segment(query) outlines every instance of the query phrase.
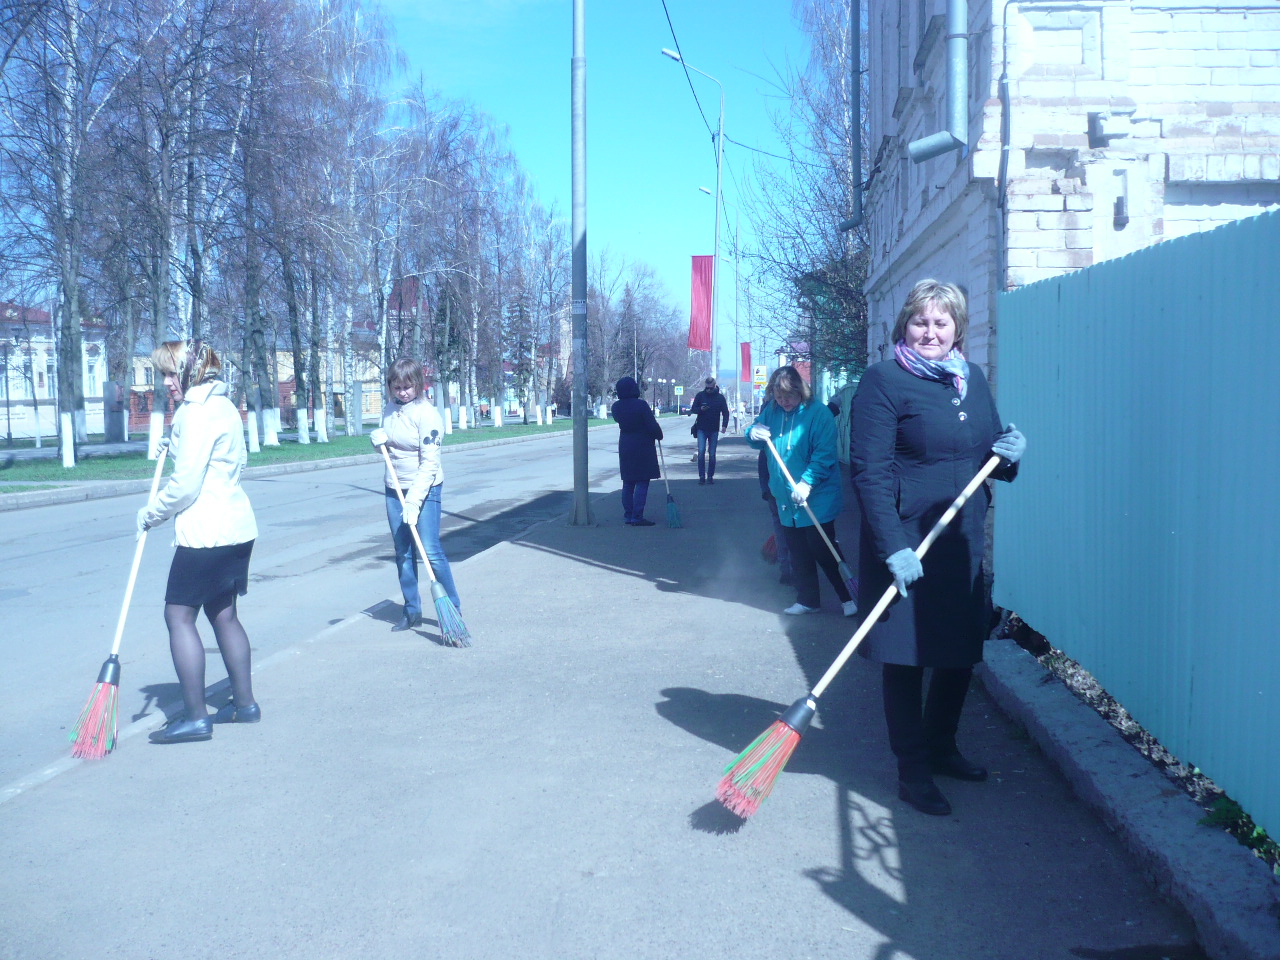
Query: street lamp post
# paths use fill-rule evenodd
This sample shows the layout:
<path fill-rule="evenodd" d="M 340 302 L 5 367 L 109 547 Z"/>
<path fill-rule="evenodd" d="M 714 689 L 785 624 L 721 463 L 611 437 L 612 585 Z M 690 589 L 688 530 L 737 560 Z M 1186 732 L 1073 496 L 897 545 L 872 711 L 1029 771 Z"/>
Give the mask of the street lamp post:
<path fill-rule="evenodd" d="M 715 220 L 713 254 L 712 298 L 711 353 L 712 376 L 719 377 L 720 358 L 718 350 L 719 342 L 716 329 L 718 316 L 719 288 L 718 279 L 719 253 L 720 211 L 722 188 L 723 137 L 725 104 L 724 89 L 720 81 L 714 77 L 688 64 L 678 52 L 663 47 L 662 54 L 680 63 L 686 68 L 716 83 L 720 90 L 720 105 L 718 129 L 716 137 L 716 163 Z"/>
<path fill-rule="evenodd" d="M 0 340 L 0 348 L 3 352 L 4 395 L 6 418 L 6 446 L 13 447 L 11 424 L 10 403 L 9 366 L 11 344 L 8 340 Z"/>

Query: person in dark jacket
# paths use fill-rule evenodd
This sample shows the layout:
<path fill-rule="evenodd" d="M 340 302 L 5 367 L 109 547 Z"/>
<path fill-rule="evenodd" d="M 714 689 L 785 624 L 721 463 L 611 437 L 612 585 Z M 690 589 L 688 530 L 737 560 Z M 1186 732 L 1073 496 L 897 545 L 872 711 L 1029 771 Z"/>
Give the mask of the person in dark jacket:
<path fill-rule="evenodd" d="M 720 391 L 714 378 L 708 377 L 704 382 L 704 389 L 696 394 L 689 412 L 696 418 L 692 431 L 697 438 L 699 484 L 713 483 L 716 465 L 716 451 L 719 435 L 728 431 L 730 414 L 726 399 Z"/>
<path fill-rule="evenodd" d="M 930 279 L 916 283 L 900 312 L 893 333 L 895 358 L 874 364 L 863 375 L 852 407 L 852 480 L 861 510 L 860 607 L 869 610 L 892 584 L 900 595 L 859 648 L 860 655 L 883 665 L 883 696 L 890 745 L 898 761 L 899 797 L 926 814 L 948 815 L 952 808 L 933 780 L 934 773 L 970 781 L 985 780 L 988 771 L 961 755 L 955 739 L 974 664 L 981 661 L 991 605 L 982 574 L 985 518 L 992 494 L 985 485 L 975 493 L 921 562 L 913 550 L 993 452 L 1003 458 L 993 477 L 1012 481 L 1026 441 L 1012 424 L 1004 430 L 982 369 L 965 361 L 962 351 L 968 320 L 966 296 L 957 286 Z M 924 668 L 933 668 L 927 695 L 923 691 Z"/>
<path fill-rule="evenodd" d="M 655 443 L 663 438 L 663 432 L 648 404 L 642 399 L 637 381 L 630 377 L 624 377 L 617 381 L 615 390 L 619 399 L 612 405 L 612 416 L 620 427 L 618 448 L 625 524 L 635 526 L 653 526 L 654 522 L 645 518 L 644 513 L 650 480 L 661 477 Z"/>

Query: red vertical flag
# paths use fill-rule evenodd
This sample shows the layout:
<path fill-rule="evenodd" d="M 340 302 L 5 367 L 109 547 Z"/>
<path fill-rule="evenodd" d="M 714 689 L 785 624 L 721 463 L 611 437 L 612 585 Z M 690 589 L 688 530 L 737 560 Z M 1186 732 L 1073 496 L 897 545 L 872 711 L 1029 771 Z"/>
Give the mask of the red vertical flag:
<path fill-rule="evenodd" d="M 752 382 L 751 356 L 751 342 L 743 342 L 740 344 L 741 356 L 741 365 L 740 382 Z"/>
<path fill-rule="evenodd" d="M 694 350 L 711 351 L 712 331 L 711 332 L 712 319 L 711 315 L 714 256 L 695 256 L 692 260 L 691 308 L 688 347 Z"/>

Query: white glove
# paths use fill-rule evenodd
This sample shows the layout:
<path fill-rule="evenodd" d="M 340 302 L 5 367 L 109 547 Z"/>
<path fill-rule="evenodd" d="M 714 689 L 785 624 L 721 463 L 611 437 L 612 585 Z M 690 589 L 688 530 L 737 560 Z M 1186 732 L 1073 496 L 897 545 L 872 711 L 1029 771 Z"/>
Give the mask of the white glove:
<path fill-rule="evenodd" d="M 135 539 L 140 539 L 145 532 L 149 529 L 149 525 L 147 521 L 148 506 L 145 506 L 139 509 L 136 518 L 136 535 Z"/>
<path fill-rule="evenodd" d="M 801 505 L 805 504 L 811 491 L 811 485 L 803 481 L 796 483 L 792 491 L 791 498 L 796 505 Z"/>
<path fill-rule="evenodd" d="M 907 587 L 923 576 L 922 564 L 917 554 L 910 548 L 903 548 L 888 557 L 886 563 L 894 579 L 896 587 L 902 597 L 907 597 Z"/>
<path fill-rule="evenodd" d="M 389 442 L 388 434 L 381 428 L 374 428 L 370 434 L 370 439 L 373 446 L 378 447 L 384 446 Z"/>
<path fill-rule="evenodd" d="M 1026 440 L 1024 435 L 1018 430 L 1014 424 L 1010 423 L 1007 429 L 1003 431 L 993 445 L 991 450 L 1014 465 L 1019 462 L 1026 448 Z"/>
<path fill-rule="evenodd" d="M 754 441 L 761 442 L 771 438 L 771 432 L 769 428 L 762 424 L 754 424 L 750 429 L 748 433 L 748 438 Z"/>
<path fill-rule="evenodd" d="M 407 525 L 412 527 L 415 526 L 419 518 L 420 510 L 421 505 L 413 501 L 406 501 L 403 510 L 403 522 Z"/>

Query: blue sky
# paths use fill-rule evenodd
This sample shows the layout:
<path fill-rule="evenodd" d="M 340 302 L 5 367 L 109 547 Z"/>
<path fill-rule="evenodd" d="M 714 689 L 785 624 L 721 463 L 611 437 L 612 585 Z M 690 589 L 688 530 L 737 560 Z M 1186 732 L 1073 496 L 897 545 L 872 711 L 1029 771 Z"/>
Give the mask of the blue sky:
<path fill-rule="evenodd" d="M 684 315 L 689 307 L 690 255 L 713 252 L 714 204 L 698 187 L 715 187 L 715 159 L 712 143 L 680 65 L 659 53 L 674 46 L 661 0 L 586 0 L 588 249 L 592 258 L 607 246 L 614 257 L 649 262 Z M 510 143 L 545 206 L 555 201 L 563 217 L 570 214 L 570 64 L 572 53 L 572 1 L 563 0 L 383 0 L 411 69 L 448 96 L 465 97 L 508 129 Z M 784 0 L 666 0 L 687 63 L 716 77 L 725 85 L 725 137 L 775 153 L 781 152 L 768 117 L 783 108 L 776 76 L 789 62 L 803 66 L 807 48 Z M 723 189 L 732 230 L 738 187 L 755 157 L 726 141 Z M 691 73 L 707 119 L 714 130 L 720 109 L 717 85 Z M 733 267 L 721 267 L 722 322 L 731 316 Z M 720 331 L 726 345 L 732 339 L 732 327 Z M 723 222 L 721 252 L 729 249 Z"/>

